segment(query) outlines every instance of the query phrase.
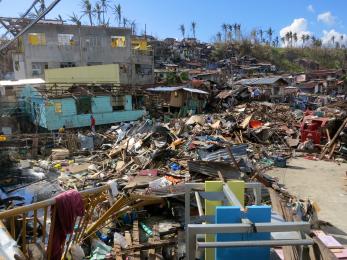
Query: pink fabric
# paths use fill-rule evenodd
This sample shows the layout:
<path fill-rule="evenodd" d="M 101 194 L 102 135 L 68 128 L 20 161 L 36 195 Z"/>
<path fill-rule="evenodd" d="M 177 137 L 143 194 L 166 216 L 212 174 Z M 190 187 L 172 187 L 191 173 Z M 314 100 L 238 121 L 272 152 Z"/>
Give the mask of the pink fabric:
<path fill-rule="evenodd" d="M 81 194 L 75 190 L 69 190 L 55 197 L 56 201 L 55 205 L 56 209 L 55 223 L 54 227 L 52 245 L 52 260 L 60 260 L 63 252 L 66 238 L 67 234 L 71 234 L 73 232 L 75 223 L 77 216 L 83 217 L 84 211 L 84 206 Z"/>

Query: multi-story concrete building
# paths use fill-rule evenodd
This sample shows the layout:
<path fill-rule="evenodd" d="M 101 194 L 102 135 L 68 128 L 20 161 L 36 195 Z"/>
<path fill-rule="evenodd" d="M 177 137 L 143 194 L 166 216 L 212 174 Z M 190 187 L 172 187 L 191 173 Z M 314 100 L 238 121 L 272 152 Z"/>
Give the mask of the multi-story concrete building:
<path fill-rule="evenodd" d="M 137 48 L 132 42 L 131 29 L 127 28 L 119 28 L 99 26 L 86 26 L 70 25 L 64 24 L 58 21 L 49 21 L 45 20 L 40 22 L 31 28 L 19 39 L 17 51 L 13 55 L 13 64 L 16 79 L 39 77 L 44 78 L 44 69 L 84 66 L 107 64 L 120 64 L 121 85 L 137 85 L 150 84 L 154 83 L 153 64 L 153 54 L 151 50 L 141 45 L 141 48 Z"/>

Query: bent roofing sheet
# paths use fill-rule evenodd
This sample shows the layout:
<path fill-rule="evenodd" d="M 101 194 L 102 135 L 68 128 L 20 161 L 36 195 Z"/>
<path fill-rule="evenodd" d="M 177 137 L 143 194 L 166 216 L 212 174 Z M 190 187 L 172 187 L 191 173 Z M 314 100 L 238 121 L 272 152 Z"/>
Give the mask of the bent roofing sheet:
<path fill-rule="evenodd" d="M 243 79 L 235 83 L 246 85 L 265 85 L 272 84 L 281 79 L 283 78 L 279 76 L 275 77 L 271 77 L 261 78 L 257 78 Z"/>
<path fill-rule="evenodd" d="M 208 94 L 208 92 L 203 91 L 199 89 L 188 88 L 184 87 L 167 87 L 164 86 L 160 87 L 150 88 L 146 89 L 149 91 L 160 92 L 170 92 L 179 90 L 183 89 L 185 91 L 195 93 L 204 94 Z"/>

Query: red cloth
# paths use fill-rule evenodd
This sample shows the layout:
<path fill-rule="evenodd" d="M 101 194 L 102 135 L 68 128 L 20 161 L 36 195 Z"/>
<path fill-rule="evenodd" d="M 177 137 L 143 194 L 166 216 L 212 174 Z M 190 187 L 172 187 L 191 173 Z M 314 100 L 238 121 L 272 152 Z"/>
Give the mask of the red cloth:
<path fill-rule="evenodd" d="M 95 126 L 96 122 L 94 117 L 91 117 L 91 126 Z"/>
<path fill-rule="evenodd" d="M 54 225 L 52 245 L 52 260 L 60 260 L 63 252 L 66 238 L 67 234 L 71 234 L 73 231 L 77 216 L 83 217 L 84 211 L 84 206 L 81 194 L 75 190 L 69 190 L 55 197 L 56 201 L 55 207 L 56 207 L 55 225 Z"/>

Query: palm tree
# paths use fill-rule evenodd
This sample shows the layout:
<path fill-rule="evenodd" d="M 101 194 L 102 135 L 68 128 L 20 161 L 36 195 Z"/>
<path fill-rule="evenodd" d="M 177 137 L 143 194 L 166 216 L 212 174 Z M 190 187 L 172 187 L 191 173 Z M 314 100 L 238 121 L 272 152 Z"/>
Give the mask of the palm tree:
<path fill-rule="evenodd" d="M 304 47 L 306 40 L 306 35 L 304 34 L 301 35 L 302 45 L 302 49 Z"/>
<path fill-rule="evenodd" d="M 291 30 L 289 33 L 290 42 L 290 46 L 293 47 L 293 33 Z"/>
<path fill-rule="evenodd" d="M 76 13 L 72 12 L 74 13 L 70 16 L 69 17 L 69 21 L 79 26 L 81 25 L 81 21 L 82 15 L 80 18 Z"/>
<path fill-rule="evenodd" d="M 56 19 L 57 20 L 63 23 L 64 23 L 64 21 L 61 15 L 59 14 Z M 0 2 L 1 2 L 1 1 L 0 0 Z"/>
<path fill-rule="evenodd" d="M 289 30 L 285 35 L 285 38 L 287 43 L 287 47 L 288 47 L 290 40 L 290 36 L 291 38 Z"/>
<path fill-rule="evenodd" d="M 130 24 L 133 36 L 134 35 L 136 34 L 136 20 L 133 20 Z"/>
<path fill-rule="evenodd" d="M 129 21 L 127 18 L 123 17 L 122 24 L 123 22 L 123 27 L 126 27 Z"/>
<path fill-rule="evenodd" d="M 310 36 L 309 34 L 306 34 L 306 39 L 305 39 L 307 43 L 309 41 L 311 37 Z"/>
<path fill-rule="evenodd" d="M 334 34 L 331 38 L 331 39 L 333 46 L 335 42 L 335 38 Z"/>
<path fill-rule="evenodd" d="M 92 12 L 92 6 L 89 0 L 82 0 L 82 11 L 83 15 L 87 15 L 89 19 L 90 24 L 91 26 L 93 25 Z"/>
<path fill-rule="evenodd" d="M 222 30 L 224 31 L 224 35 L 225 43 L 227 41 L 227 37 L 228 25 L 225 23 L 222 24 Z"/>
<path fill-rule="evenodd" d="M 93 8 L 93 12 L 96 16 L 98 21 L 99 26 L 101 23 L 101 14 L 103 13 L 102 8 L 102 7 L 99 3 L 98 1 L 95 5 L 94 10 Z"/>
<path fill-rule="evenodd" d="M 261 29 L 259 30 L 260 42 L 263 42 L 263 35 L 264 31 Z"/>
<path fill-rule="evenodd" d="M 342 33 L 340 36 L 341 43 L 342 43 L 344 39 L 344 35 Z"/>
<path fill-rule="evenodd" d="M 238 28 L 237 23 L 234 23 L 233 26 L 235 37 L 235 42 L 237 39 L 237 30 Z"/>
<path fill-rule="evenodd" d="M 122 18 L 122 8 L 120 4 L 117 5 L 117 3 L 114 7 L 113 13 L 116 15 L 116 19 L 117 19 L 119 23 L 119 27 L 121 26 Z M 125 28 L 124 22 L 124 20 L 123 18 L 123 24 Z"/>
<path fill-rule="evenodd" d="M 100 4 L 102 9 L 102 22 L 105 26 L 105 15 L 107 12 L 108 6 L 109 8 L 108 0 L 100 0 Z"/>
<path fill-rule="evenodd" d="M 274 47 L 278 47 L 279 45 L 279 38 L 280 37 L 276 36 L 274 42 Z"/>
<path fill-rule="evenodd" d="M 273 30 L 270 26 L 268 30 L 267 31 L 267 32 L 269 39 L 270 44 L 272 42 Z"/>
<path fill-rule="evenodd" d="M 194 40 L 196 37 L 196 28 L 197 24 L 194 20 L 191 24 L 191 28 L 193 33 Z"/>
<path fill-rule="evenodd" d="M 241 24 L 238 24 L 237 27 L 238 39 L 240 42 L 241 38 Z"/>
<path fill-rule="evenodd" d="M 228 26 L 228 39 L 231 43 L 232 39 L 232 34 L 233 26 L 230 24 L 226 25 Z"/>
<path fill-rule="evenodd" d="M 285 45 L 286 39 L 286 37 L 281 37 L 281 42 L 282 40 L 283 45 Z"/>
<path fill-rule="evenodd" d="M 295 47 L 298 40 L 298 36 L 296 32 L 294 33 L 293 34 L 293 39 L 295 43 Z"/>
<path fill-rule="evenodd" d="M 179 28 L 179 30 L 180 30 L 182 35 L 182 39 L 186 38 L 185 37 L 185 28 L 184 24 L 181 24 Z"/>
<path fill-rule="evenodd" d="M 217 41 L 220 42 L 222 41 L 222 33 L 220 32 L 219 31 L 216 35 Z"/>
<path fill-rule="evenodd" d="M 257 37 L 256 39 L 257 35 L 257 31 L 253 29 L 250 34 L 251 36 L 251 40 L 252 38 L 255 44 L 257 41 Z"/>

